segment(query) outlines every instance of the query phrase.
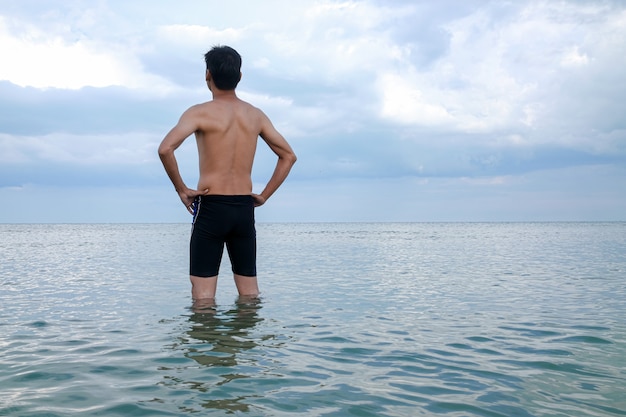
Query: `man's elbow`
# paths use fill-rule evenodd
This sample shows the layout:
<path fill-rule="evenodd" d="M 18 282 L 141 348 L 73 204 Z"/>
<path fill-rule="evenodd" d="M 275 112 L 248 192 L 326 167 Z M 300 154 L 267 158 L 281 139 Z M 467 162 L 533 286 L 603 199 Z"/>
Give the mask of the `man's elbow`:
<path fill-rule="evenodd" d="M 158 154 L 161 160 L 162 160 L 168 156 L 169 155 L 173 153 L 173 150 L 168 146 L 162 143 L 161 144 L 158 149 Z"/>
<path fill-rule="evenodd" d="M 292 166 L 293 166 L 297 160 L 295 153 L 289 153 L 285 158 L 291 167 Z"/>

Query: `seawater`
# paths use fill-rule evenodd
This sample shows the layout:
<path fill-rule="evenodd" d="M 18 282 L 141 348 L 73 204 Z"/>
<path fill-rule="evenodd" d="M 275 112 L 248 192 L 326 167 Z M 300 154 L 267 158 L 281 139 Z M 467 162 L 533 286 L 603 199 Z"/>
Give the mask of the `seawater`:
<path fill-rule="evenodd" d="M 350 224 L 258 224 L 260 300 L 238 299 L 225 256 L 215 305 L 192 305 L 187 274 L 189 225 L 0 225 L 0 416 L 183 416 L 188 415 L 309 416 L 626 416 L 626 223 L 520 223 Z"/>

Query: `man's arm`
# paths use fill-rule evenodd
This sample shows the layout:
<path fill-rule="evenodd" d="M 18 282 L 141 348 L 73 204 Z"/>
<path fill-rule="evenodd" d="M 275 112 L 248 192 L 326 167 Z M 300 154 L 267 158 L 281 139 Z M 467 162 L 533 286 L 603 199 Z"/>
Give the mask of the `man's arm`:
<path fill-rule="evenodd" d="M 197 127 L 194 116 L 194 108 L 192 107 L 183 114 L 177 124 L 165 137 L 158 148 L 158 153 L 167 174 L 175 188 L 181 200 L 189 212 L 193 214 L 192 204 L 196 196 L 204 193 L 188 188 L 184 182 L 180 173 L 174 152 L 184 141 L 187 138 L 197 130 Z"/>
<path fill-rule="evenodd" d="M 276 130 L 267 116 L 262 113 L 262 128 L 260 134 L 261 138 L 265 141 L 272 151 L 279 157 L 274 171 L 266 186 L 260 195 L 253 194 L 257 206 L 263 205 L 268 198 L 275 192 L 284 181 L 288 175 L 297 158 L 291 147 L 281 134 Z"/>

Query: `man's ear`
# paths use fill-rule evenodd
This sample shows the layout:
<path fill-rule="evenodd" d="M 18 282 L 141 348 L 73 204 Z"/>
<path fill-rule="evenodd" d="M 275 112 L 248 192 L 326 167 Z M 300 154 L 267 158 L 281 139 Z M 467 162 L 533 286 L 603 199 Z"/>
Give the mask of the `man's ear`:
<path fill-rule="evenodd" d="M 240 71 L 239 81 L 241 81 L 242 77 L 242 73 Z"/>
<path fill-rule="evenodd" d="M 207 69 L 206 71 L 205 78 L 207 82 L 210 81 L 211 77 L 211 74 L 209 70 Z"/>

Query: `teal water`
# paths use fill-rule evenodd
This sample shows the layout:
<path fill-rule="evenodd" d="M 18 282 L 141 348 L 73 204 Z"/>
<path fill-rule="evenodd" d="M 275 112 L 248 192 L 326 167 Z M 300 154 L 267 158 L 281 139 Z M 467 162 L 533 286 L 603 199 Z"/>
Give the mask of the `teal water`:
<path fill-rule="evenodd" d="M 552 223 L 420 224 L 258 224 L 260 301 L 238 299 L 225 259 L 215 305 L 192 306 L 186 272 L 189 225 L 0 225 L 0 416 L 183 416 L 188 415 L 309 416 L 626 416 L 626 223 Z"/>

